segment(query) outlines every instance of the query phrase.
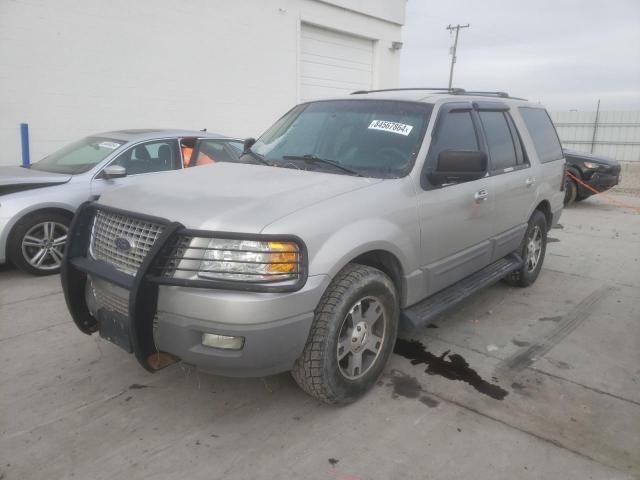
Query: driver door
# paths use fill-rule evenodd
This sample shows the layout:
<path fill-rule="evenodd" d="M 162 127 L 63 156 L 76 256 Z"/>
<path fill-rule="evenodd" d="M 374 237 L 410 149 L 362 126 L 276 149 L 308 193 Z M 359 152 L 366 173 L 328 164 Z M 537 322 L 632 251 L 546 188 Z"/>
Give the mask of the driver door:
<path fill-rule="evenodd" d="M 441 290 L 489 264 L 491 260 L 492 217 L 494 209 L 494 198 L 492 190 L 492 177 L 488 176 L 475 180 L 438 186 L 430 184 L 427 175 L 434 167 L 440 152 L 445 150 L 486 151 L 477 116 L 470 102 L 456 102 L 443 105 L 439 111 L 421 181 L 418 204 L 421 227 L 422 263 L 429 295 Z"/>
<path fill-rule="evenodd" d="M 104 173 L 104 168 L 95 176 L 91 183 L 91 195 L 96 199 L 105 192 L 123 186 L 137 183 L 150 176 L 177 170 L 182 168 L 182 161 L 178 147 L 177 139 L 163 139 L 145 142 L 132 146 L 113 160 L 109 165 L 116 165 L 124 167 L 126 171 L 126 176 L 118 178 L 108 178 Z"/>

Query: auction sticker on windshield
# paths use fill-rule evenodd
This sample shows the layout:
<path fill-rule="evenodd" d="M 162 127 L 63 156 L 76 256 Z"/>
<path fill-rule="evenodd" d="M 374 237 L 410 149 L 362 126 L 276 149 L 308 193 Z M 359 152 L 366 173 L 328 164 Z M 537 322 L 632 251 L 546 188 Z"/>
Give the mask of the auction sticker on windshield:
<path fill-rule="evenodd" d="M 413 126 L 400 123 L 386 121 L 380 120 L 373 120 L 367 129 L 379 130 L 408 136 L 412 130 Z"/>
<path fill-rule="evenodd" d="M 113 150 L 114 149 L 118 148 L 121 144 L 114 142 L 104 141 L 97 145 L 99 146 L 99 147 Z"/>

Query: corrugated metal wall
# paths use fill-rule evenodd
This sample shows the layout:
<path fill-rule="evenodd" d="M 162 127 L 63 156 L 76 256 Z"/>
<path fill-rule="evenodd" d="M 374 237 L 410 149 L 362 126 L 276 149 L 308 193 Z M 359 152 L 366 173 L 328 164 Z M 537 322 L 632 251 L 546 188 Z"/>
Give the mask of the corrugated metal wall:
<path fill-rule="evenodd" d="M 567 112 L 549 112 L 555 124 L 564 147 L 603 155 L 614 158 L 620 161 L 629 161 L 640 162 L 640 111 L 600 111 L 594 140 L 594 129 L 596 112 L 582 112 L 571 111 Z"/>

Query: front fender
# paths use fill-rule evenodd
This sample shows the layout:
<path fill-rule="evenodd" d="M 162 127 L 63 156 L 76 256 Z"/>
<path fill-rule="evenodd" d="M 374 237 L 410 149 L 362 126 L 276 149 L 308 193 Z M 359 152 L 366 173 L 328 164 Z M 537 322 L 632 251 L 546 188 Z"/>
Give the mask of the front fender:
<path fill-rule="evenodd" d="M 364 219 L 349 224 L 331 233 L 316 251 L 310 252 L 309 265 L 310 275 L 326 274 L 333 277 L 352 260 L 365 253 L 376 250 L 386 251 L 395 256 L 405 274 L 412 270 L 412 265 L 416 265 L 419 253 L 419 231 L 417 227 L 409 231 L 385 219 Z"/>

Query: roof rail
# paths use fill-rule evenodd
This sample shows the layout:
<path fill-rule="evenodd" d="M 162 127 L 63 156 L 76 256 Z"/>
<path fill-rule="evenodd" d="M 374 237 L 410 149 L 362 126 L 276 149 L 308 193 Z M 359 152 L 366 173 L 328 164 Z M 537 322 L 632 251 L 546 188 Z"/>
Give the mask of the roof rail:
<path fill-rule="evenodd" d="M 467 91 L 464 93 L 470 95 L 491 96 L 495 96 L 503 98 L 510 98 L 509 94 L 507 92 L 499 91 Z"/>
<path fill-rule="evenodd" d="M 499 91 L 466 91 L 462 94 L 467 95 L 483 96 L 492 97 L 505 98 L 517 100 L 521 100 L 526 101 L 526 99 L 518 97 L 514 97 L 510 96 L 507 92 Z M 462 93 L 455 92 L 451 92 L 451 94 L 460 94 Z"/>
<path fill-rule="evenodd" d="M 511 97 L 507 92 L 499 91 L 469 91 L 462 88 L 451 88 L 445 87 L 441 88 L 431 87 L 416 87 L 414 88 L 394 88 L 371 90 L 360 90 L 352 92 L 351 95 L 386 92 L 407 91 L 432 91 L 436 93 L 447 93 L 453 95 L 469 95 L 493 97 L 514 99 L 515 100 L 521 100 L 526 101 L 526 99 L 517 97 Z"/>
<path fill-rule="evenodd" d="M 415 88 L 390 88 L 386 89 L 366 90 L 360 90 L 352 92 L 351 95 L 373 93 L 385 92 L 406 91 L 440 91 L 458 94 L 464 94 L 465 90 L 461 88 L 453 88 L 445 87 L 441 88 L 431 87 L 417 87 Z"/>

